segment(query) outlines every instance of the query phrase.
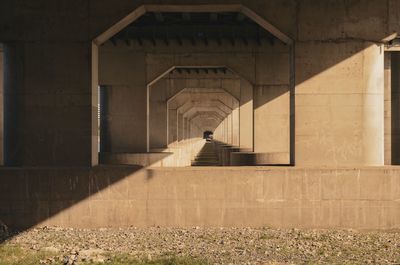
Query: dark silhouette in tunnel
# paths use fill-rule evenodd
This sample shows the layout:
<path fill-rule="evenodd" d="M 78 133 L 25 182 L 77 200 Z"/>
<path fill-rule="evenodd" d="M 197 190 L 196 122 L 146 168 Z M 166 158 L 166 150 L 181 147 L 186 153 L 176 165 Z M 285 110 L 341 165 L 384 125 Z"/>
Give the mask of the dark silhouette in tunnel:
<path fill-rule="evenodd" d="M 205 131 L 203 134 L 203 139 L 210 140 L 213 138 L 213 132 L 209 131 Z"/>

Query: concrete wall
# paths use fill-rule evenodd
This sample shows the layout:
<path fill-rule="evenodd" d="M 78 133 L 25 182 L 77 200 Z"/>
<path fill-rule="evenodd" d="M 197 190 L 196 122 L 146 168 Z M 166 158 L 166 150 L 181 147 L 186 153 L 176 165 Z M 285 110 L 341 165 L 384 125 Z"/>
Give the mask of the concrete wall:
<path fill-rule="evenodd" d="M 146 119 L 146 108 L 147 94 L 146 89 L 147 85 L 145 68 L 143 66 L 145 63 L 145 54 L 137 52 L 121 52 L 116 50 L 101 52 L 99 58 L 99 85 L 106 85 L 109 91 L 107 99 L 108 111 L 107 115 L 108 119 L 108 135 L 103 137 L 108 138 L 109 146 L 109 152 L 147 152 L 147 147 L 146 142 L 147 138 L 146 134 L 147 130 Z"/>
<path fill-rule="evenodd" d="M 393 6 L 395 1 L 363 1 L 353 5 L 349 3 L 344 5 L 331 0 L 328 4 L 302 4 L 303 10 L 300 17 L 299 33 L 296 52 L 297 61 L 296 68 L 296 139 L 296 162 L 304 164 L 313 164 L 320 159 L 329 164 L 329 159 L 332 164 L 368 164 L 372 165 L 383 164 L 383 118 L 382 95 L 384 74 L 383 69 L 383 47 L 379 45 L 382 40 L 399 28 L 392 23 L 398 16 L 398 10 L 392 11 Z M 312 148 L 312 153 L 306 158 L 307 148 Z M 316 103 L 310 103 L 312 94 Z M 319 26 L 325 30 L 316 31 Z M 389 14 L 388 20 L 382 19 Z M 313 21 L 307 25 L 306 20 Z M 376 43 L 369 43 L 372 39 Z M 299 48 L 304 45 L 304 49 Z"/>
<path fill-rule="evenodd" d="M 290 147 L 290 78 L 289 53 L 286 47 L 280 47 L 280 50 L 275 49 L 267 53 L 260 53 L 256 58 L 256 85 L 254 89 L 254 151 L 261 153 L 268 153 L 285 152 L 289 153 Z"/>
<path fill-rule="evenodd" d="M 48 42 L 39 40 L 30 42 L 21 41 L 4 43 L 5 84 L 4 89 L 4 123 L 5 129 L 4 136 L 5 164 L 11 166 L 35 166 L 40 165 L 63 166 L 77 165 L 82 166 L 90 165 L 92 152 L 91 146 L 92 130 L 98 130 L 92 127 L 92 119 L 90 55 L 90 44 L 83 42 L 71 42 L 67 44 L 62 42 Z"/>
<path fill-rule="evenodd" d="M 54 225 L 66 227 L 83 227 L 87 228 L 112 227 L 145 227 L 154 226 L 179 227 L 207 226 L 220 227 L 263 227 L 326 228 L 384 229 L 400 229 L 400 172 L 398 168 L 325 169 L 299 168 L 217 168 L 145 169 L 120 167 L 107 167 L 64 169 L 1 169 L 0 176 L 3 181 L 0 187 L 0 215 L 4 223 L 12 227 L 28 227 L 36 225 Z"/>

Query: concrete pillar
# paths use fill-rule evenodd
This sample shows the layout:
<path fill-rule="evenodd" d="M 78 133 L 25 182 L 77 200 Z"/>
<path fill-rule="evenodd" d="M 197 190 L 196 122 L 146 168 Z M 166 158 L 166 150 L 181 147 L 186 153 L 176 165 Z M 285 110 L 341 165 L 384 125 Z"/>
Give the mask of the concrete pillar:
<path fill-rule="evenodd" d="M 175 109 L 169 109 L 168 112 L 169 112 L 168 117 L 168 123 L 169 121 L 168 130 L 168 138 L 169 136 L 168 144 L 170 144 L 177 141 L 177 110 Z"/>
<path fill-rule="evenodd" d="M 166 99 L 167 101 L 166 91 L 165 87 L 166 87 L 164 80 L 157 81 L 157 83 L 150 87 L 150 120 L 149 118 L 150 125 L 149 129 L 150 137 L 150 149 L 155 149 L 166 148 L 167 144 L 167 104 Z"/>
<path fill-rule="evenodd" d="M 227 139 L 227 143 L 231 144 L 232 142 L 232 114 L 228 114 L 228 116 L 226 118 L 226 123 Z"/>
<path fill-rule="evenodd" d="M 99 89 L 100 111 L 99 110 L 100 116 L 100 148 L 99 152 L 111 152 L 111 142 L 112 144 L 110 137 L 111 136 L 110 129 L 108 121 L 109 121 L 108 114 L 109 116 L 109 107 L 108 100 L 109 96 L 108 94 L 111 88 L 106 86 L 101 86 Z"/>
<path fill-rule="evenodd" d="M 290 135 L 290 100 L 289 85 L 277 85 L 275 86 L 263 85 L 256 87 L 255 97 L 254 126 L 255 130 L 254 147 L 254 152 L 263 153 L 286 152 L 289 158 L 290 147 L 289 145 Z"/>
<path fill-rule="evenodd" d="M 384 123 L 385 121 L 384 128 L 384 159 L 385 165 L 392 165 L 392 125 L 392 106 L 391 97 L 392 91 L 391 82 L 392 78 L 391 73 L 391 53 L 386 51 L 384 61 L 384 86 L 385 84 L 384 91 Z"/>
<path fill-rule="evenodd" d="M 10 166 L 90 166 L 92 162 L 92 131 L 98 128 L 92 128 L 91 65 L 91 43 L 79 43 L 40 42 L 24 43 L 14 42 L 4 44 L 4 64 L 5 68 L 4 87 L 4 121 L 5 131 L 4 135 L 5 165 Z"/>
<path fill-rule="evenodd" d="M 393 52 L 391 55 L 391 132 L 390 130 L 391 136 L 391 164 L 396 165 L 400 165 L 400 52 Z"/>
<path fill-rule="evenodd" d="M 147 151 L 147 91 L 146 68 L 142 66 L 146 64 L 144 52 L 119 52 L 115 50 L 103 50 L 107 47 L 103 47 L 100 51 L 99 62 L 99 85 L 105 84 L 110 88 L 108 101 L 109 107 L 109 136 L 111 143 L 111 152 L 122 152 L 139 153 Z"/>
<path fill-rule="evenodd" d="M 3 127 L 4 121 L 3 119 L 4 115 L 4 111 L 3 113 L 4 108 L 3 103 L 4 103 L 3 90 L 3 84 L 4 80 L 3 76 L 4 71 L 3 62 L 3 48 L 1 44 L 0 45 L 0 165 L 3 165 L 4 163 L 3 149 L 4 137 L 4 125 Z"/>
<path fill-rule="evenodd" d="M 362 121 L 363 157 L 363 165 L 384 165 L 384 117 L 384 56 L 383 47 L 382 47 L 369 43 L 364 51 L 363 72 L 363 110 Z"/>
<path fill-rule="evenodd" d="M 289 47 L 287 47 L 279 52 L 273 51 L 259 54 L 256 58 L 256 79 L 253 96 L 254 100 L 254 152 L 261 153 L 287 153 L 287 159 L 284 164 L 290 164 L 290 64 Z"/>
<path fill-rule="evenodd" d="M 233 145 L 238 146 L 240 146 L 240 141 L 239 143 L 240 138 L 240 134 L 239 113 L 239 107 L 235 107 L 232 113 L 233 122 L 232 120 L 233 128 Z"/>
<path fill-rule="evenodd" d="M 240 130 L 239 134 L 240 138 L 240 148 L 248 148 L 253 149 L 253 126 L 254 128 L 253 121 L 253 86 L 249 83 L 247 81 L 241 80 L 241 94 L 239 114 L 239 122 Z"/>
<path fill-rule="evenodd" d="M 185 132 L 184 130 L 185 135 L 185 139 L 189 139 L 190 138 L 189 133 L 189 121 L 187 117 L 186 119 L 185 117 L 184 122 L 185 128 L 184 126 Z"/>
<path fill-rule="evenodd" d="M 178 113 L 177 116 L 177 125 L 178 137 L 178 141 L 182 141 L 184 138 L 184 134 L 183 136 L 184 132 L 183 115 L 180 113 Z"/>

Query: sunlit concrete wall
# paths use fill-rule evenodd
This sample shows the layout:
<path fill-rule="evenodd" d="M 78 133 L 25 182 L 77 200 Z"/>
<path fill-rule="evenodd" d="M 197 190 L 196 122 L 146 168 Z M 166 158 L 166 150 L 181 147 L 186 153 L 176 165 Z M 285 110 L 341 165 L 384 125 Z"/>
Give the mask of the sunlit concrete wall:
<path fill-rule="evenodd" d="M 96 228 L 105 227 L 149 227 L 153 226 L 174 227 L 253 227 L 328 228 L 383 229 L 400 229 L 400 173 L 398 168 L 373 168 L 347 169 L 327 168 L 323 169 L 299 168 L 215 168 L 211 170 L 198 168 L 164 169 L 142 169 L 130 167 L 100 167 L 91 169 L 87 168 L 73 169 L 31 169 L 28 176 L 24 170 L 12 169 L 0 169 L 0 176 L 3 182 L 0 186 L 0 215 L 3 222 L 11 227 L 23 227 L 51 225 L 70 227 Z"/>
<path fill-rule="evenodd" d="M 261 153 L 265 152 L 274 153 L 278 152 L 281 153 L 289 152 L 290 148 L 290 55 L 287 47 L 278 45 L 278 48 L 274 49 L 269 52 L 261 53 L 256 57 L 256 85 L 254 89 L 254 151 Z M 272 140 L 277 138 L 277 141 Z"/>
<path fill-rule="evenodd" d="M 340 3 L 336 1 L 305 1 L 300 3 L 298 17 L 298 33 L 295 54 L 296 68 L 295 111 L 295 156 L 296 164 L 307 165 L 383 165 L 384 161 L 384 97 L 384 56 L 382 40 L 399 28 L 394 27 L 393 21 L 387 23 L 387 12 L 391 12 L 395 1 L 362 1 L 358 3 Z"/>

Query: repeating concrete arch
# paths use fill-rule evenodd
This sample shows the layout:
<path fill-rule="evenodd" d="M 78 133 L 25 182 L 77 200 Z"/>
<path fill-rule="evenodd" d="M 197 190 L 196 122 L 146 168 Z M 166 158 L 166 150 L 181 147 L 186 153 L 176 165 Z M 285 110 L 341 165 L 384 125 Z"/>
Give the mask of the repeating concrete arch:
<path fill-rule="evenodd" d="M 183 117 L 185 118 L 189 118 L 189 119 L 195 115 L 197 113 L 204 113 L 211 112 L 213 113 L 222 119 L 226 118 L 229 114 L 224 112 L 220 109 L 217 107 L 200 107 L 194 106 L 184 112 Z"/>
<path fill-rule="evenodd" d="M 239 110 L 236 109 L 240 107 L 240 99 L 230 91 L 229 92 L 229 87 L 218 86 L 216 87 L 213 86 L 209 87 L 176 87 L 176 93 L 168 97 L 166 104 L 167 112 L 167 120 L 169 120 L 174 114 L 171 115 L 170 111 L 171 107 L 175 104 L 181 106 L 182 102 L 197 101 L 204 101 L 204 97 L 209 97 L 212 95 L 213 100 L 221 102 L 220 107 L 226 112 L 233 110 L 237 110 L 235 111 L 238 120 L 239 116 Z M 155 85 L 172 71 L 176 68 L 180 67 L 182 68 L 184 66 L 175 66 L 170 68 L 160 76 L 154 80 L 148 86 L 147 97 L 147 127 L 148 125 L 147 134 L 147 142 L 148 150 L 150 149 L 151 141 L 150 136 L 151 132 L 150 125 L 150 121 L 151 117 L 150 110 L 151 99 L 150 96 L 153 86 Z M 169 132 L 168 127 L 167 130 L 167 134 L 166 138 L 168 143 L 170 142 Z M 213 67 L 217 68 L 221 68 L 221 66 L 202 66 L 205 68 L 209 68 Z M 234 76 L 238 76 L 238 78 L 243 79 L 235 72 L 230 70 Z M 167 127 L 169 126 L 169 122 L 167 122 Z M 195 68 L 199 68 L 198 66 Z M 248 82 L 247 80 L 244 81 Z"/>
<path fill-rule="evenodd" d="M 227 90 L 219 88 L 184 88 L 178 90 L 176 93 L 167 99 L 167 129 L 166 131 L 168 144 L 183 140 L 194 135 L 191 131 L 191 128 L 198 128 L 197 136 L 200 136 L 200 131 L 206 131 L 206 125 L 209 130 L 214 131 L 222 123 L 227 131 L 226 135 L 230 135 L 226 140 L 233 144 L 239 145 L 239 109 L 240 103 L 238 99 Z M 206 118 L 214 119 L 214 125 L 210 127 L 203 122 L 198 121 L 207 119 Z M 195 126 L 191 124 L 196 123 Z"/>
<path fill-rule="evenodd" d="M 210 99 L 212 100 L 196 101 L 190 101 L 178 107 L 177 110 L 181 112 L 185 112 L 189 109 L 195 107 L 203 108 L 212 107 L 218 108 L 220 111 L 226 114 L 232 113 L 231 112 L 235 109 L 226 105 L 222 102 L 218 100 L 214 100 Z"/>
<path fill-rule="evenodd" d="M 131 145 L 130 149 L 142 149 L 141 143 L 145 143 L 147 152 L 150 150 L 150 88 L 161 79 L 173 70 L 179 67 L 194 68 L 224 67 L 235 73 L 249 83 L 251 88 L 246 92 L 246 96 L 240 98 L 240 104 L 249 103 L 245 107 L 240 109 L 240 117 L 246 117 L 243 121 L 247 124 L 240 127 L 240 135 L 243 135 L 243 146 L 255 150 L 255 135 L 261 135 L 262 133 L 255 134 L 254 131 L 263 132 L 266 126 L 260 126 L 255 129 L 253 105 L 253 90 L 254 86 L 259 86 L 258 90 L 267 89 L 263 80 L 258 78 L 257 69 L 265 69 L 254 56 L 244 57 L 244 62 L 241 58 L 231 57 L 216 57 L 198 58 L 197 55 L 192 58 L 179 57 L 179 60 L 172 59 L 165 60 L 159 64 L 148 64 L 145 58 L 144 62 L 148 68 L 145 70 L 146 104 L 145 119 L 138 119 L 140 128 L 144 133 L 146 140 L 141 142 L 138 140 L 132 141 L 124 140 Z M 287 51 L 289 55 L 286 61 L 290 61 L 294 53 L 294 49 L 291 48 L 293 41 L 286 35 L 253 11 L 242 5 L 174 5 L 170 6 L 160 5 L 145 5 L 141 6 L 116 24 L 93 40 L 92 55 L 92 71 L 93 96 L 93 109 L 96 110 L 97 97 L 96 92 L 98 81 L 97 70 L 98 60 L 97 56 L 98 52 L 98 46 L 120 31 L 147 12 L 209 12 L 213 13 L 226 12 L 236 12 L 241 13 L 248 17 L 261 27 L 283 42 L 290 51 Z M 256 151 L 267 152 L 271 149 L 263 142 L 270 142 L 272 139 L 272 134 L 267 137 L 258 137 L 257 145 L 261 147 Z M 273 120 L 281 114 L 277 113 L 268 117 L 268 121 Z M 291 78 L 288 87 L 292 88 L 293 81 Z M 293 70 L 291 67 L 288 72 L 293 76 Z M 286 123 L 282 125 L 286 129 L 290 127 Z M 281 90 L 287 90 L 286 83 Z M 256 66 L 254 67 L 247 67 L 248 64 Z M 143 94 L 141 91 L 140 98 L 142 99 Z M 259 101 L 265 103 L 264 98 Z M 286 141 L 283 136 L 281 142 Z M 175 64 L 178 60 L 181 64 Z M 265 114 L 261 112 L 260 116 Z"/>
<path fill-rule="evenodd" d="M 251 9 L 241 4 L 219 4 L 197 5 L 162 5 L 146 4 L 140 6 L 97 37 L 92 41 L 96 45 L 101 45 L 113 36 L 141 17 L 147 12 L 182 13 L 217 13 L 232 12 L 241 13 L 252 20 L 267 31 L 269 32 L 284 43 L 291 44 L 294 42 L 291 38 L 281 31 L 271 23 L 266 20 Z"/>

